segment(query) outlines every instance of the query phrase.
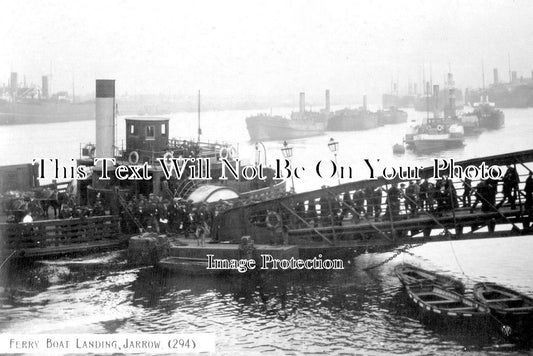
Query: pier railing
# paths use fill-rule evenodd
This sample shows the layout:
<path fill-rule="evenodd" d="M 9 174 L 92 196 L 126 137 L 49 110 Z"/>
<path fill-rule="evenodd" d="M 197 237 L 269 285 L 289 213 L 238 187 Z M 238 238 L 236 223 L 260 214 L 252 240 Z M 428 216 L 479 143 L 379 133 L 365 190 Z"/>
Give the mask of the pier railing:
<path fill-rule="evenodd" d="M 375 180 L 364 180 L 321 189 L 233 208 L 224 212 L 215 225 L 213 234 L 222 240 L 232 240 L 244 235 L 252 235 L 257 242 L 279 240 L 279 236 L 285 234 L 301 240 L 324 242 L 333 245 L 339 240 L 365 240 L 372 244 L 372 240 L 395 241 L 398 236 L 409 237 L 420 234 L 428 238 L 432 230 L 447 233 L 453 230 L 456 235 L 462 235 L 464 227 L 470 228 L 470 232 L 475 232 L 482 226 L 493 232 L 495 223 L 513 227 L 514 232 L 518 228 L 517 224 L 523 222 L 523 229 L 528 229 L 532 213 L 525 206 L 525 181 L 531 169 L 524 163 L 533 163 L 533 150 L 475 159 L 454 163 L 458 166 L 480 165 L 483 161 L 487 165 L 513 165 L 521 176 L 515 203 L 512 208 L 508 202 L 501 208 L 497 206 L 503 199 L 502 181 L 497 184 L 493 203 L 479 201 L 476 209 L 470 210 L 476 199 L 475 189 L 481 180 L 474 180 L 468 183 L 461 179 L 456 178 L 443 182 L 447 188 L 422 203 L 422 199 L 418 198 L 413 199 L 400 187 L 399 197 L 392 208 L 388 202 L 387 193 L 393 184 L 404 183 L 407 188 L 409 180 L 379 178 Z M 465 186 L 471 187 L 470 202 L 462 203 Z M 432 178 L 432 166 L 421 171 L 421 178 L 426 179 Z M 481 211 L 480 206 L 485 204 L 485 209 Z"/>
<path fill-rule="evenodd" d="M 120 218 L 117 216 L 98 216 L 94 217 L 67 219 L 62 219 L 41 221 L 37 221 L 30 223 L 8 223 L 0 224 L 0 246 L 3 251 L 16 250 L 47 250 L 51 251 L 67 247 L 74 249 L 99 244 L 103 244 L 120 240 Z"/>

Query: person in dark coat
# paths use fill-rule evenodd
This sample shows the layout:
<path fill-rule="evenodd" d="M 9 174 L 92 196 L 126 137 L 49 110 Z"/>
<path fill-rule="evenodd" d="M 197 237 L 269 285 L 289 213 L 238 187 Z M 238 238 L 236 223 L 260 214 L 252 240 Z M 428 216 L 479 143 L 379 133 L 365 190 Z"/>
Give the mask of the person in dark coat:
<path fill-rule="evenodd" d="M 472 182 L 470 178 L 465 178 L 463 182 L 463 192 L 462 199 L 463 207 L 470 207 L 471 205 Z"/>
<path fill-rule="evenodd" d="M 497 206 L 498 209 L 504 204 L 507 199 L 511 205 L 511 209 L 516 209 L 516 203 L 515 205 L 516 197 L 518 192 L 520 179 L 518 174 L 515 168 L 511 165 L 507 165 L 507 170 L 502 180 L 503 182 L 503 198 Z"/>
<path fill-rule="evenodd" d="M 316 202 L 313 198 L 312 200 L 309 200 L 307 211 L 307 222 L 314 227 L 318 227 L 318 218 L 316 208 Z"/>
<path fill-rule="evenodd" d="M 525 210 L 527 211 L 531 211 L 533 207 L 533 172 L 530 172 L 525 182 L 524 192 L 525 194 Z"/>
<path fill-rule="evenodd" d="M 387 207 L 386 218 L 389 218 L 391 214 L 393 218 L 393 219 L 399 215 L 400 207 L 400 202 L 401 190 L 397 187 L 397 183 L 393 183 L 391 188 L 388 190 L 387 195 Z"/>

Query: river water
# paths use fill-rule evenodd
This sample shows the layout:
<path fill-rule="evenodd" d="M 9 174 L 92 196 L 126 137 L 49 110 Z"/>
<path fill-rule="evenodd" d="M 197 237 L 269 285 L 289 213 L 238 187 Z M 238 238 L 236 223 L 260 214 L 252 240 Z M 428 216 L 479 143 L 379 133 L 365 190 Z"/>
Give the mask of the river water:
<path fill-rule="evenodd" d="M 419 322 L 417 310 L 411 306 L 392 271 L 395 265 L 404 261 L 460 278 L 470 287 L 476 281 L 494 281 L 533 296 L 533 241 L 529 235 L 520 237 L 432 243 L 414 248 L 381 265 L 393 253 L 369 253 L 360 255 L 345 265 L 345 269 L 333 272 L 281 273 L 220 278 L 167 275 L 152 268 L 132 269 L 126 266 L 123 252 L 113 252 L 2 268 L 1 280 L 4 291 L 0 298 L 0 331 L 15 333 L 138 333 L 211 332 L 216 334 L 217 352 L 228 354 L 273 353 L 344 354 L 498 354 L 531 353 L 529 347 L 508 344 L 493 330 L 451 329 Z M 332 136 L 339 142 L 338 164 L 353 168 L 352 179 L 368 178 L 368 170 L 363 163 L 363 158 L 378 159 L 393 164 L 428 165 L 433 157 L 408 152 L 402 158 L 392 155 L 392 145 L 401 141 L 408 124 L 387 126 L 363 132 L 341 132 L 289 142 L 294 148 L 293 166 L 310 167 L 294 182 L 297 192 L 336 184 L 337 177 L 320 179 L 313 170 L 317 160 L 333 160 L 326 144 Z M 78 157 L 80 143 L 94 142 L 94 122 L 72 122 L 65 123 L 0 127 L 0 165 L 31 162 L 33 158 L 58 158 L 65 162 Z M 460 159 L 530 149 L 533 135 L 532 110 L 508 109 L 505 128 L 467 139 L 465 148 L 439 153 L 435 157 Z M 255 161 L 255 144 L 249 142 L 244 119 L 257 111 L 202 112 L 202 131 L 205 139 L 230 141 L 238 146 L 242 160 Z M 177 137 L 194 137 L 197 129 L 197 113 L 172 114 L 170 134 Z M 268 165 L 281 156 L 281 142 L 265 142 Z M 119 144 L 124 136 L 124 123 L 119 120 L 117 136 Z M 426 114 L 409 111 L 410 118 L 418 118 Z M 287 114 L 290 110 L 276 109 L 273 114 Z"/>

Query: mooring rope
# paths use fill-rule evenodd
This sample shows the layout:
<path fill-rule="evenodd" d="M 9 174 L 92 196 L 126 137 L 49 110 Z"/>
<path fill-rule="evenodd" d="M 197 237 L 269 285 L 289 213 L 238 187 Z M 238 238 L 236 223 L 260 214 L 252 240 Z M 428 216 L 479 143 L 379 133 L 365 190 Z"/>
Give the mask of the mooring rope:
<path fill-rule="evenodd" d="M 18 250 L 14 250 L 2 263 L 0 266 L 0 271 L 2 268 L 17 251 Z"/>

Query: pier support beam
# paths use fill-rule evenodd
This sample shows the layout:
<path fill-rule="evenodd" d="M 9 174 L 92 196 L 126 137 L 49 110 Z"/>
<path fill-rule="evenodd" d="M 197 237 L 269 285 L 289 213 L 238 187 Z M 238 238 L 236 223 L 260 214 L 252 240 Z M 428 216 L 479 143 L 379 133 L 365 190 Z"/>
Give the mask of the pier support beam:
<path fill-rule="evenodd" d="M 463 235 L 463 226 L 461 225 L 457 225 L 455 228 L 456 238 L 461 238 Z"/>
<path fill-rule="evenodd" d="M 496 222 L 495 219 L 491 219 L 488 223 L 488 225 L 487 225 L 489 233 L 493 234 L 495 231 Z"/>

